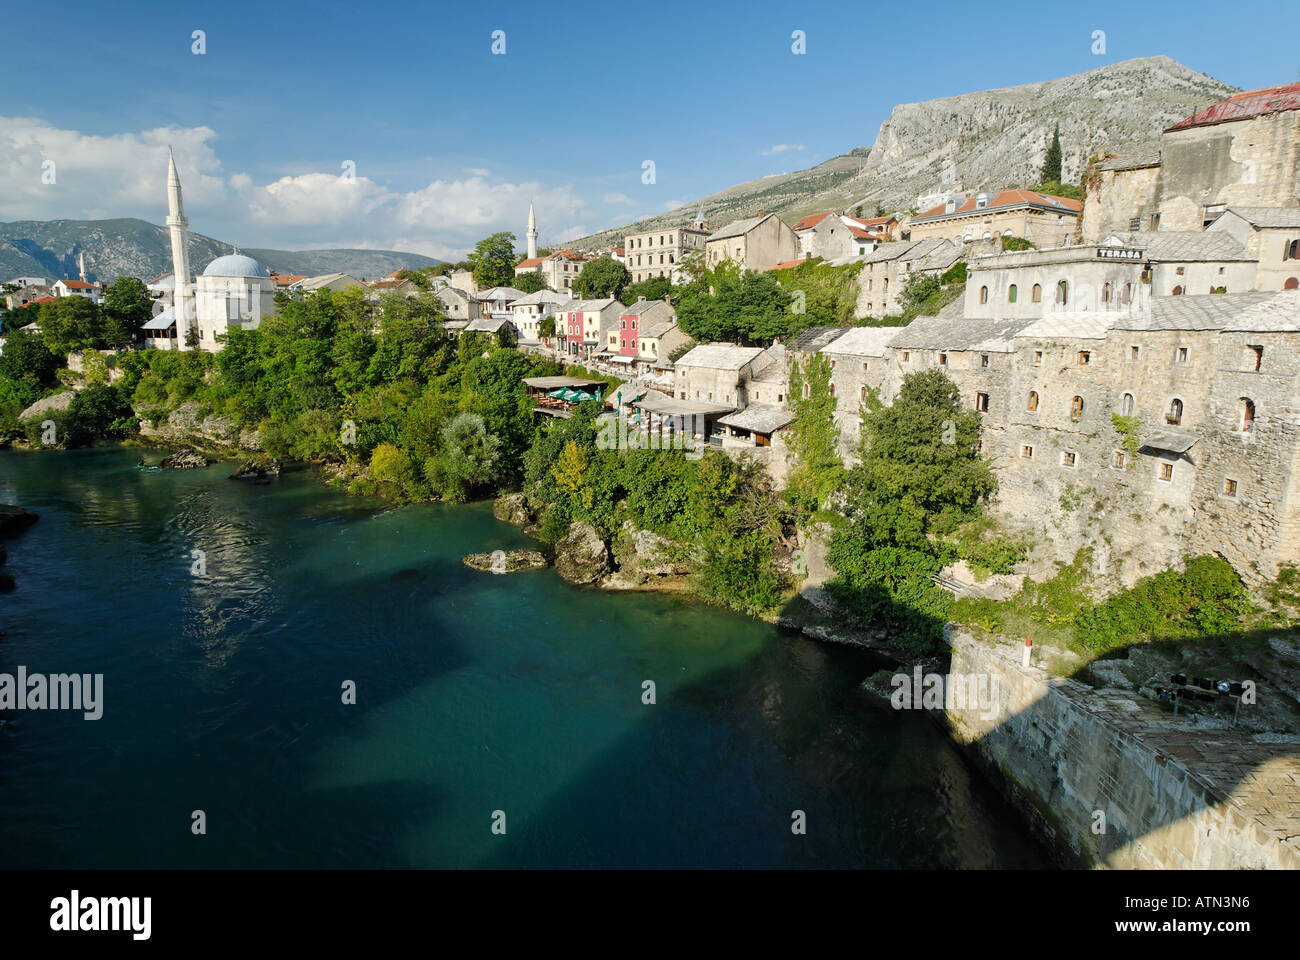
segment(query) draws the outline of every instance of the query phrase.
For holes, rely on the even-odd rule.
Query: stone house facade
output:
[[[743,270],[766,271],[785,261],[796,259],[798,252],[798,241],[790,227],[775,215],[761,213],[756,217],[734,221],[709,236],[705,244],[707,267],[713,268],[726,261],[734,262]]]
[[[655,277],[672,277],[674,267],[686,254],[703,248],[709,235],[707,220],[698,219],[685,227],[674,227],[645,232],[626,236],[623,251],[623,260],[634,283]]]
[[[884,243],[861,260],[865,265],[857,277],[858,283],[857,316],[880,317],[900,314],[902,309],[900,298],[911,274],[940,276],[964,256],[962,248],[947,240],[935,238],[926,240],[900,241]]]
[[[1300,206],[1284,207],[1265,207],[1231,206],[1207,228],[1207,233],[1224,232],[1234,237],[1258,263],[1253,288],[1259,290],[1284,290],[1300,288]]]
[[[1062,246],[1072,241],[1082,210],[1082,202],[1029,190],[1013,189],[996,194],[980,193],[959,203],[955,199],[912,216],[909,225],[911,240],[942,238],[961,243],[1005,237],[1019,237],[1030,241],[1038,248]]]

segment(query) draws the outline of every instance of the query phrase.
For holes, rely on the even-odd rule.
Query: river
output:
[[[882,709],[858,685],[880,665],[854,649],[825,646],[747,618],[672,596],[574,588],[547,569],[498,577],[464,568],[462,554],[531,545],[519,530],[495,520],[488,504],[387,506],[325,488],[312,471],[291,472],[266,487],[229,480],[230,464],[192,471],[141,470],[139,450],[100,449],[63,452],[0,451],[0,500],[39,511],[41,520],[7,545],[16,591],[0,594],[0,672],[103,674],[103,717],[93,721],[71,711],[5,711],[0,729],[0,867],[846,867],[1017,868],[1049,865],[1015,812],[966,765],[939,727],[919,714]],[[791,832],[795,810],[803,811],[806,833]],[[644,682],[655,684],[655,704],[643,703]]]

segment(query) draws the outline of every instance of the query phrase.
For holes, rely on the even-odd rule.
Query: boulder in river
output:
[[[611,561],[609,549],[597,530],[585,521],[577,521],[570,526],[568,532],[556,545],[555,569],[560,576],[569,582],[577,584],[595,584],[611,571]]]
[[[279,460],[264,453],[259,453],[242,463],[231,476],[231,479],[252,480],[256,482],[269,482],[270,478],[279,476],[281,469],[281,464]]]
[[[519,526],[526,526],[534,522],[536,518],[525,494],[521,493],[508,493],[497,498],[493,504],[493,512],[497,519]]]
[[[211,461],[202,454],[192,449],[186,449],[173,454],[163,459],[159,466],[164,469],[191,469],[202,468],[210,465]]]
[[[21,422],[42,417],[54,412],[64,411],[68,409],[75,395],[71,390],[40,399],[35,402],[21,412],[18,417]]]
[[[469,567],[476,570],[493,573],[510,573],[526,570],[543,568],[547,566],[547,559],[540,551],[532,549],[518,549],[507,551],[498,550],[487,553],[470,554],[463,557],[462,562]]]
[[[0,504],[0,538],[11,538],[16,536],[22,531],[39,519],[39,514],[14,505]]]

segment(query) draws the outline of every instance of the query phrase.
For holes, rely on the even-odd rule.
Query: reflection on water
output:
[[[499,576],[466,569],[460,555],[528,546],[520,532],[495,520],[486,505],[392,507],[339,495],[302,472],[262,487],[226,480],[229,468],[155,472],[137,468],[138,452],[0,453],[0,499],[39,510],[43,518],[9,549],[18,590],[4,599],[0,668],[104,673],[105,717],[93,723],[58,714],[15,713],[0,731],[0,848],[5,866],[1038,866],[1046,863],[1011,811],[969,771],[937,728],[920,716],[881,710],[857,686],[875,667],[853,651],[816,645],[753,621],[675,598],[572,589],[547,570]],[[207,813],[208,836],[190,835],[190,812]],[[794,810],[807,816],[807,835],[791,834]],[[496,810],[507,816],[505,837],[489,830]],[[641,700],[646,680],[655,683],[655,704]],[[347,683],[356,684],[356,705],[343,703]]]

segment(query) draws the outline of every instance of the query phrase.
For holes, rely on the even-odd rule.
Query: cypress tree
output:
[[[1062,175],[1062,154],[1059,133],[1059,122],[1055,129],[1053,140],[1048,149],[1039,181],[1045,184],[1050,183],[1060,184]]]

